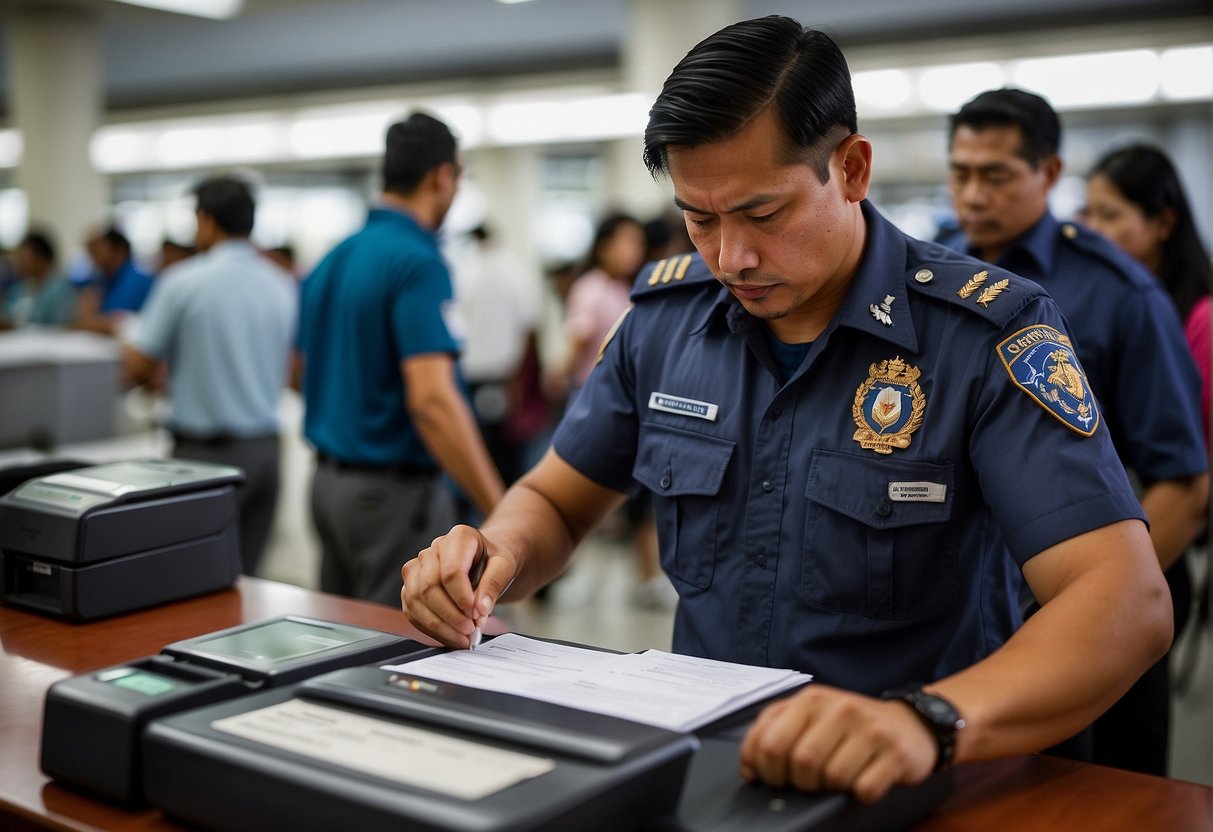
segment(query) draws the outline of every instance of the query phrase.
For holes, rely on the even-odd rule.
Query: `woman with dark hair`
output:
[[[1210,288],[1213,277],[1209,256],[1202,243],[1175,167],[1164,152],[1148,145],[1134,144],[1108,153],[1097,162],[1089,178],[1084,219],[1088,225],[1105,236],[1144,265],[1159,278],[1175,302],[1185,326],[1186,336],[1201,376],[1205,435],[1209,437],[1210,395],[1210,367],[1213,357],[1210,339]]]
[[[1187,341],[1200,374],[1205,438],[1209,442],[1210,372],[1213,350],[1210,340],[1210,286],[1213,270],[1196,228],[1191,211],[1174,165],[1163,151],[1144,144],[1134,144],[1106,153],[1096,164],[1089,177],[1083,221],[1142,264],[1159,279],[1175,303],[1184,323]],[[1171,690],[1168,655],[1147,671],[1122,699],[1095,723],[1096,761],[1102,761],[1099,746],[1133,748],[1129,741],[1145,725],[1162,720],[1156,730],[1169,731]],[[1175,635],[1178,639],[1189,619],[1194,593],[1185,557],[1181,556],[1165,573],[1172,595]],[[1197,589],[1195,598],[1206,594]]]

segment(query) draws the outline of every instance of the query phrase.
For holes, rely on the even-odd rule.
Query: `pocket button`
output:
[[[876,507],[875,511],[876,515],[883,518],[889,516],[892,512],[892,504],[886,499],[882,499]]]

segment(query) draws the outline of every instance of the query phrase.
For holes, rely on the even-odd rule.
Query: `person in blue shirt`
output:
[[[279,490],[279,401],[287,382],[297,311],[295,280],[264,258],[250,241],[256,206],[249,184],[235,177],[221,176],[202,181],[195,187],[198,253],[161,273],[123,355],[128,378],[139,384],[155,383],[161,361],[167,364],[170,414],[165,423],[173,437],[173,456],[232,465],[243,469],[246,479],[237,493],[240,517],[240,552],[244,574],[256,575],[272,528]]]
[[[455,138],[444,123],[421,112],[388,129],[383,166],[384,193],[362,229],[330,252],[302,284],[297,356],[305,406],[304,433],[318,454],[312,490],[312,514],[322,542],[321,589],[393,605],[399,601],[399,558],[419,550],[454,522],[454,499],[441,475],[445,472],[484,516],[493,509],[504,488],[494,468],[456,374],[459,347],[451,278],[435,238],[455,195],[461,170]]]
[[[117,228],[109,227],[91,234],[86,242],[87,251],[95,269],[95,276],[80,287],[75,327],[108,335],[117,334],[125,320],[141,310],[152,288],[153,279],[137,267],[132,258],[129,240]]]
[[[1038,282],[1055,299],[1073,333],[1077,351],[1118,454],[1140,487],[1140,500],[1150,524],[1150,539],[1171,587],[1178,631],[1186,618],[1191,593],[1189,572],[1182,556],[1204,525],[1209,500],[1209,483],[1201,417],[1200,382],[1176,308],[1161,281],[1103,237],[1075,223],[1057,221],[1048,210],[1048,197],[1062,170],[1060,118],[1046,100],[1025,90],[1001,89],[980,93],[952,116],[949,149],[949,186],[961,231],[945,243]],[[1104,764],[1165,776],[1169,725],[1169,686],[1165,659],[1150,670],[1127,696],[1094,724],[1090,752],[1078,744],[1059,752]]]
[[[0,320],[0,326],[65,326],[73,320],[76,310],[76,290],[70,279],[57,269],[55,247],[48,234],[37,230],[28,232],[13,252],[14,270],[18,279],[8,290],[6,302]]]
[[[511,490],[481,528],[457,527],[403,567],[402,604],[412,623],[451,647],[466,647],[477,623],[500,601],[523,597],[561,570],[586,532],[639,484],[653,493],[664,565],[680,595],[673,649],[687,654],[809,671],[818,681],[761,712],[741,745],[740,774],[776,786],[849,790],[862,800],[876,800],[895,784],[919,783],[940,765],[1036,751],[1082,728],[1164,652],[1171,636],[1170,606],[1145,525],[1059,310],[1032,281],[901,233],[866,200],[872,174],[873,144],[856,131],[855,103],[845,59],[828,35],[776,15],[729,26],[699,44],[674,68],[649,114],[644,160],[655,174],[668,174],[697,253],[659,261],[638,276],[631,310],[621,319],[543,460]],[[1043,612],[1021,626],[1016,593],[1020,571],[1044,602]],[[483,576],[474,590],[467,573],[484,558]]]

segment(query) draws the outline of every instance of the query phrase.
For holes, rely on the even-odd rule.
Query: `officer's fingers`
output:
[[[434,562],[437,570],[436,583],[442,587],[445,593],[459,609],[463,617],[472,619],[474,592],[470,573],[477,564],[485,549],[485,540],[478,530],[466,525],[460,525],[435,540],[430,547],[437,555]]]
[[[790,750],[788,764],[790,781],[797,789],[813,791],[829,788],[846,788],[847,783],[839,784],[831,781],[826,772],[839,754],[844,754],[841,761],[843,770],[852,763],[853,757],[862,755],[863,731],[859,729],[863,722],[864,700],[851,694],[835,692],[816,703],[815,716],[806,726]]]
[[[416,559],[407,563],[402,571],[404,579],[401,595],[404,614],[413,625],[423,633],[450,647],[464,648],[468,643],[468,636],[433,609],[425,599],[425,591],[420,585],[420,564]],[[448,615],[452,612],[460,616],[459,621],[468,622],[448,600]]]
[[[491,614],[498,600],[511,585],[517,574],[517,562],[513,557],[493,550],[491,546],[485,553],[487,560],[475,593],[474,618],[479,622]]]
[[[474,626],[466,612],[452,599],[442,581],[443,555],[439,550],[441,538],[430,547],[424,550],[402,570],[404,575],[403,598],[406,610],[413,622],[433,630],[444,624],[452,630],[467,636],[471,634]],[[447,643],[449,638],[440,637],[435,631],[430,634]],[[470,594],[470,586],[466,589]]]
[[[786,785],[789,781],[789,753],[796,742],[807,728],[812,718],[812,708],[795,697],[771,713],[764,712],[747,733],[741,748],[741,770],[743,778],[752,781],[756,779],[777,787]]]
[[[758,743],[770,724],[777,718],[788,705],[789,699],[781,699],[763,708],[758,715],[744,737],[740,748],[739,759],[741,777],[748,782],[752,782],[758,779],[758,773],[754,763],[758,750]]]
[[[796,751],[793,752],[793,782],[799,788],[823,788],[835,790],[849,790],[854,786],[862,772],[882,754],[888,752],[889,738],[883,726],[870,726],[854,729],[838,741],[821,768],[819,777],[810,784],[802,784],[797,778],[798,771],[795,764]]]
[[[884,753],[874,756],[858,774],[853,783],[850,790],[859,801],[865,803],[874,803],[884,796],[896,783],[901,782],[909,784],[911,780],[907,779],[903,759],[895,754]]]

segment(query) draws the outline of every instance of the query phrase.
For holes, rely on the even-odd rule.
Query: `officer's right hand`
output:
[[[401,594],[402,609],[412,624],[419,630],[449,647],[468,648],[475,625],[490,615],[498,599],[515,577],[519,565],[511,554],[498,550],[475,528],[461,524],[433,541],[429,547],[404,564],[401,571],[403,583]],[[487,558],[478,586],[473,588],[470,574],[482,557]]]

